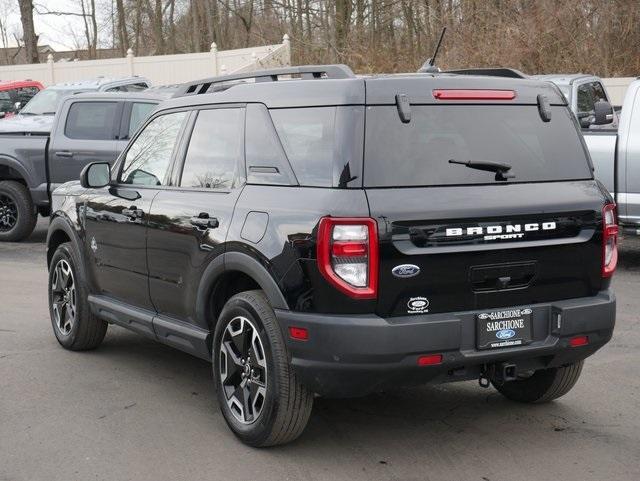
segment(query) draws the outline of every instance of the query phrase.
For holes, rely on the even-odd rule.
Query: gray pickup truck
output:
[[[631,83],[626,93],[619,121],[618,130],[589,130],[583,129],[583,135],[594,164],[596,177],[601,181],[614,196],[618,206],[619,223],[625,232],[640,235],[640,78]],[[599,106],[597,114],[601,118],[607,111],[601,112]]]
[[[582,129],[595,130],[609,130],[617,128],[619,120],[613,109],[604,119],[596,121],[596,104],[603,108],[605,103],[611,106],[613,105],[601,79],[597,76],[582,74],[550,74],[529,76],[532,78],[551,82],[556,85],[567,99],[570,108],[576,116]]]
[[[78,179],[82,168],[90,162],[99,161],[113,162],[137,128],[169,93],[158,91],[153,93],[137,92],[107,93],[87,93],[69,96],[64,99],[54,118],[50,131],[32,130],[0,132],[0,241],[19,241],[29,236],[33,230],[38,214],[48,217],[50,208],[50,194],[59,185],[70,180]]]

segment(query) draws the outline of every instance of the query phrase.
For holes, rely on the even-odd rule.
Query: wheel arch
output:
[[[14,180],[23,183],[27,188],[31,187],[32,183],[31,175],[22,164],[13,158],[5,156],[0,156],[0,180]]]
[[[60,215],[58,215],[52,219],[48,229],[46,241],[47,251],[46,250],[47,260],[47,268],[49,268],[53,255],[58,247],[65,242],[70,242],[78,254],[82,265],[78,266],[85,272],[84,259],[82,244],[77,233],[66,218]]]
[[[288,305],[284,296],[274,278],[258,260],[246,254],[238,252],[228,252],[213,260],[204,271],[197,294],[196,303],[196,314],[201,323],[213,331],[219,314],[227,300],[236,293],[248,290],[259,289],[264,292],[272,308],[277,309],[288,309]]]

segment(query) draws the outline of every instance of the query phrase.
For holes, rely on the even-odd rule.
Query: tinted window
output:
[[[604,89],[600,83],[601,82],[595,82],[590,85],[592,85],[592,89],[594,100],[594,102],[603,101],[608,101],[607,97],[605,93]]]
[[[13,110],[13,101],[8,91],[0,91],[0,112],[12,112]]]
[[[173,152],[177,141],[181,126],[187,114],[186,112],[178,112],[160,116],[151,121],[138,136],[130,147],[126,154],[119,182],[126,184],[145,185],[166,185]]]
[[[151,103],[133,103],[132,105],[130,117],[128,137],[131,138],[135,133],[139,127],[156,107],[158,105]]]
[[[291,109],[277,109],[271,110],[271,116],[287,156],[301,185],[331,187],[333,182],[333,167],[336,107],[319,107],[317,108]]]
[[[578,112],[590,113],[594,111],[594,100],[592,96],[592,91],[591,84],[585,84],[578,87],[577,100],[577,108]]]
[[[137,92],[145,90],[149,87],[146,83],[136,83],[134,84],[129,84],[125,86],[125,91],[130,92]]]
[[[230,188],[237,185],[239,176],[238,167],[243,151],[243,132],[244,109],[216,109],[212,110],[200,110],[190,140],[185,160],[181,181],[181,186],[199,188]]]
[[[115,102],[77,102],[72,104],[69,110],[65,127],[65,134],[68,138],[77,139],[106,140],[110,140],[114,139],[114,124],[116,119],[118,104]]]
[[[24,106],[32,98],[39,92],[39,89],[35,87],[23,87],[15,90],[15,101],[20,103]]]
[[[282,184],[286,185],[295,184],[295,179],[291,173],[291,169],[266,107],[261,104],[249,104],[246,110],[246,135],[245,140],[247,175],[247,182],[251,183],[272,184]]]
[[[395,106],[368,107],[366,117],[365,170],[364,174],[365,186],[375,187],[392,186],[420,186],[489,183],[496,182],[494,173],[449,163],[450,158],[461,161],[491,161],[509,164],[513,175],[507,182],[548,181],[592,178],[591,173],[583,147],[569,111],[563,107],[552,107],[552,120],[547,123],[541,120],[536,106],[412,106],[412,117],[410,123],[402,124]]]

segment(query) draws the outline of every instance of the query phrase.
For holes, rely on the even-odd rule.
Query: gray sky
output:
[[[86,46],[83,21],[81,17],[69,16],[42,15],[34,11],[34,20],[36,33],[40,35],[39,45],[49,44],[56,50],[64,50],[82,48]],[[0,19],[6,20],[7,28],[10,37],[9,44],[14,47],[13,33],[21,34],[21,25],[18,4],[18,0],[0,0]],[[97,0],[96,5],[99,27],[98,26],[100,46],[111,47],[111,7],[113,2],[109,0]],[[34,0],[35,10],[44,11],[60,11],[81,12],[80,0]]]

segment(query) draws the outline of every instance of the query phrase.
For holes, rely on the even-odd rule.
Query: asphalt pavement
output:
[[[0,244],[0,481],[177,480],[450,480],[455,481],[580,480],[640,480],[640,240],[624,238],[615,285],[618,298],[618,320],[613,340],[587,362],[579,383],[567,396],[547,405],[526,406],[507,401],[492,389],[482,389],[474,382],[421,387],[348,400],[317,399],[309,426],[299,441],[287,446],[258,450],[244,446],[232,436],[218,410],[213,391],[209,364],[111,325],[102,347],[92,352],[67,352],[58,345],[52,332],[47,305],[45,253],[46,220],[41,220],[29,241],[18,244]]]

